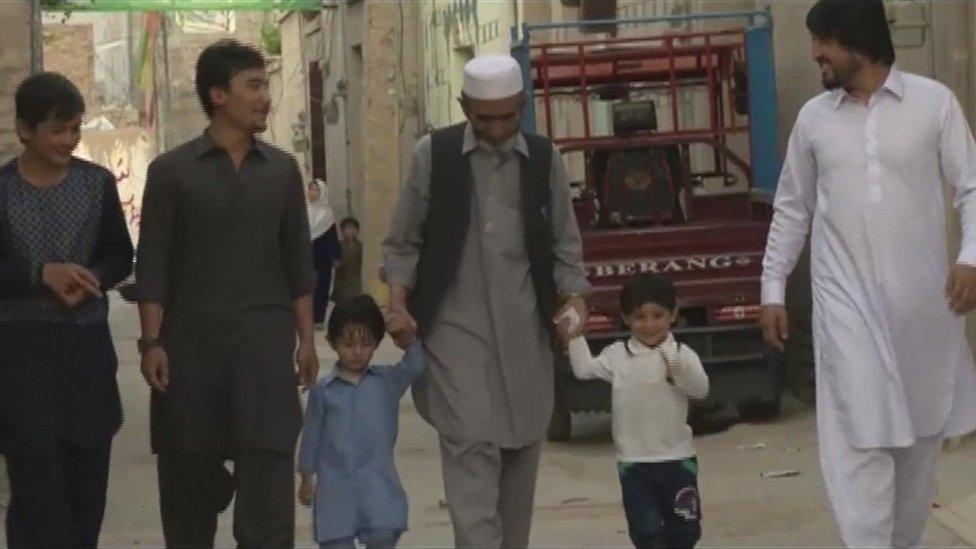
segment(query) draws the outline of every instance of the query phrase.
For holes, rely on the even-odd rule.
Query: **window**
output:
[[[601,20],[610,20],[617,19],[617,0],[581,0],[580,9],[580,19],[584,21]],[[599,26],[584,27],[582,30],[587,33],[608,33],[612,35],[616,35],[616,25],[603,25]]]

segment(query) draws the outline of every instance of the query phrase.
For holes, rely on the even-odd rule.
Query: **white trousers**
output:
[[[880,547],[911,548],[921,547],[924,528],[931,512],[937,486],[937,471],[943,436],[920,438],[911,447],[861,449],[851,446],[841,429],[828,395],[823,395],[818,391],[817,405],[820,458],[826,489],[842,541],[846,547]]]

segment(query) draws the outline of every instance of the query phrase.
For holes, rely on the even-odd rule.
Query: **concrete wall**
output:
[[[148,104],[133,72],[137,70],[139,48],[144,14],[136,12],[74,12],[69,14],[46,11],[43,18],[45,43],[45,69],[64,73],[78,85],[86,99],[86,119],[91,120],[103,116],[116,127],[126,127],[139,124]],[[90,36],[77,36],[80,29],[90,28]]]
[[[449,0],[427,0],[420,2],[419,15],[424,29],[421,50],[425,76],[426,123],[429,129],[446,126],[463,120],[463,113],[457,101],[461,90],[464,64],[475,56],[487,53],[511,51],[510,28],[520,23],[523,11],[519,6],[523,3],[515,0],[501,0],[490,2],[459,3]],[[529,11],[538,17],[539,10]]]
[[[316,25],[317,31],[307,35],[306,55],[309,62],[318,62],[324,78],[323,93],[323,114],[325,122],[326,173],[332,206],[338,219],[348,216],[362,217],[363,211],[363,192],[364,168],[362,152],[363,142],[362,120],[363,116],[363,5],[363,1],[350,3],[343,2],[323,11]]]
[[[311,167],[308,152],[309,141],[308,106],[307,102],[308,92],[307,67],[305,41],[304,14],[289,11],[278,20],[278,26],[281,32],[281,55],[272,59],[269,68],[271,84],[272,111],[270,116],[268,130],[264,133],[264,138],[294,155],[306,180],[310,179]]]
[[[351,172],[353,165],[361,166],[361,161],[353,162],[349,155],[348,130],[350,115],[355,116],[355,120],[359,120],[359,112],[350,110],[346,86],[346,28],[349,23],[347,19],[347,6],[343,5],[323,12],[320,23],[322,31],[316,42],[317,46],[314,50],[325,79],[323,108],[325,120],[325,138],[328,187],[332,206],[339,218],[354,214],[358,209],[354,208],[354,196]]]
[[[68,14],[56,12],[45,12],[43,19],[47,37],[49,29],[59,34],[58,25],[86,25],[91,27],[93,48],[78,51],[91,52],[93,59],[94,82],[93,83],[91,109],[96,110],[103,106],[121,106],[138,100],[131,73],[134,56],[138,54],[134,49],[142,19],[142,13],[108,12],[76,12]],[[44,64],[49,65],[47,55]]]
[[[349,3],[344,11],[345,39],[341,54],[344,58],[344,89],[343,104],[346,120],[345,132],[347,157],[347,183],[351,192],[351,214],[363,221],[362,216],[366,208],[363,199],[363,190],[366,183],[364,159],[363,155],[364,139],[373,136],[364,136],[363,105],[367,91],[364,87],[365,69],[365,48],[364,39],[365,27],[364,10],[369,0],[362,0]],[[381,52],[373,52],[382,55],[390,55],[391,51]]]
[[[93,36],[93,28],[91,24],[47,24],[43,26],[44,60],[44,70],[58,72],[69,78],[79,89],[85,100],[86,106],[90,109],[96,106],[95,95],[95,54]]]
[[[5,2],[0,9],[0,42],[0,162],[7,162],[21,149],[14,131],[14,118],[13,97],[16,86],[30,73],[30,10],[27,2]]]
[[[234,17],[233,31],[216,31],[184,19],[177,20],[177,15],[167,14],[168,39],[169,79],[169,104],[160,104],[160,111],[164,110],[165,119],[163,135],[163,145],[167,150],[198,136],[208,123],[199,104],[194,85],[195,66],[199,55],[205,47],[222,38],[231,37],[261,48],[260,30],[267,14],[254,12],[230,12]],[[167,81],[163,73],[163,53],[159,47],[156,54],[157,71],[157,81],[161,91]]]

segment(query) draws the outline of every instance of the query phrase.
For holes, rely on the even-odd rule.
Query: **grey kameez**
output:
[[[457,442],[488,442],[503,448],[522,448],[536,443],[543,437],[553,405],[552,370],[553,360],[548,331],[540,322],[524,243],[519,201],[519,157],[528,155],[527,143],[520,134],[496,151],[479,143],[468,125],[463,146],[464,154],[470,154],[473,178],[472,214],[457,276],[425,341],[429,369],[413,395],[420,412],[445,438]],[[427,137],[417,144],[410,176],[406,182],[384,248],[388,282],[413,288],[421,241],[422,224],[426,216],[431,174],[431,142]],[[565,167],[560,154],[554,150],[550,178],[556,287],[561,294],[586,293],[589,288],[583,267],[581,238],[572,210]]]

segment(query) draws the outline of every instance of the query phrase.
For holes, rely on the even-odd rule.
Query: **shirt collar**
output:
[[[326,386],[337,380],[346,381],[339,374],[338,363],[337,361],[332,370],[319,381],[324,386]],[[363,378],[366,374],[370,374],[374,375],[378,373],[372,364],[366,368]]]
[[[482,145],[474,134],[473,128],[471,124],[467,123],[465,128],[461,154],[466,155]],[[527,142],[520,131],[513,139],[511,146],[512,149],[521,154],[527,159],[529,156]],[[506,145],[503,149],[508,149]]]
[[[220,148],[206,130],[193,142],[194,151],[197,157],[201,157]],[[260,155],[266,159],[270,157],[270,149],[268,145],[256,137],[252,137],[252,143],[249,152],[257,151]]]
[[[654,347],[650,347],[646,345],[633,336],[628,340],[628,346],[634,354],[643,354],[657,351],[660,348],[675,345],[674,335],[670,332],[668,335],[661,343]]]
[[[887,91],[899,99],[903,99],[905,90],[904,77],[903,72],[894,65],[890,67],[889,74],[881,88]],[[837,109],[843,103],[844,99],[850,97],[846,90],[842,88],[838,88],[833,91],[834,108]]]

